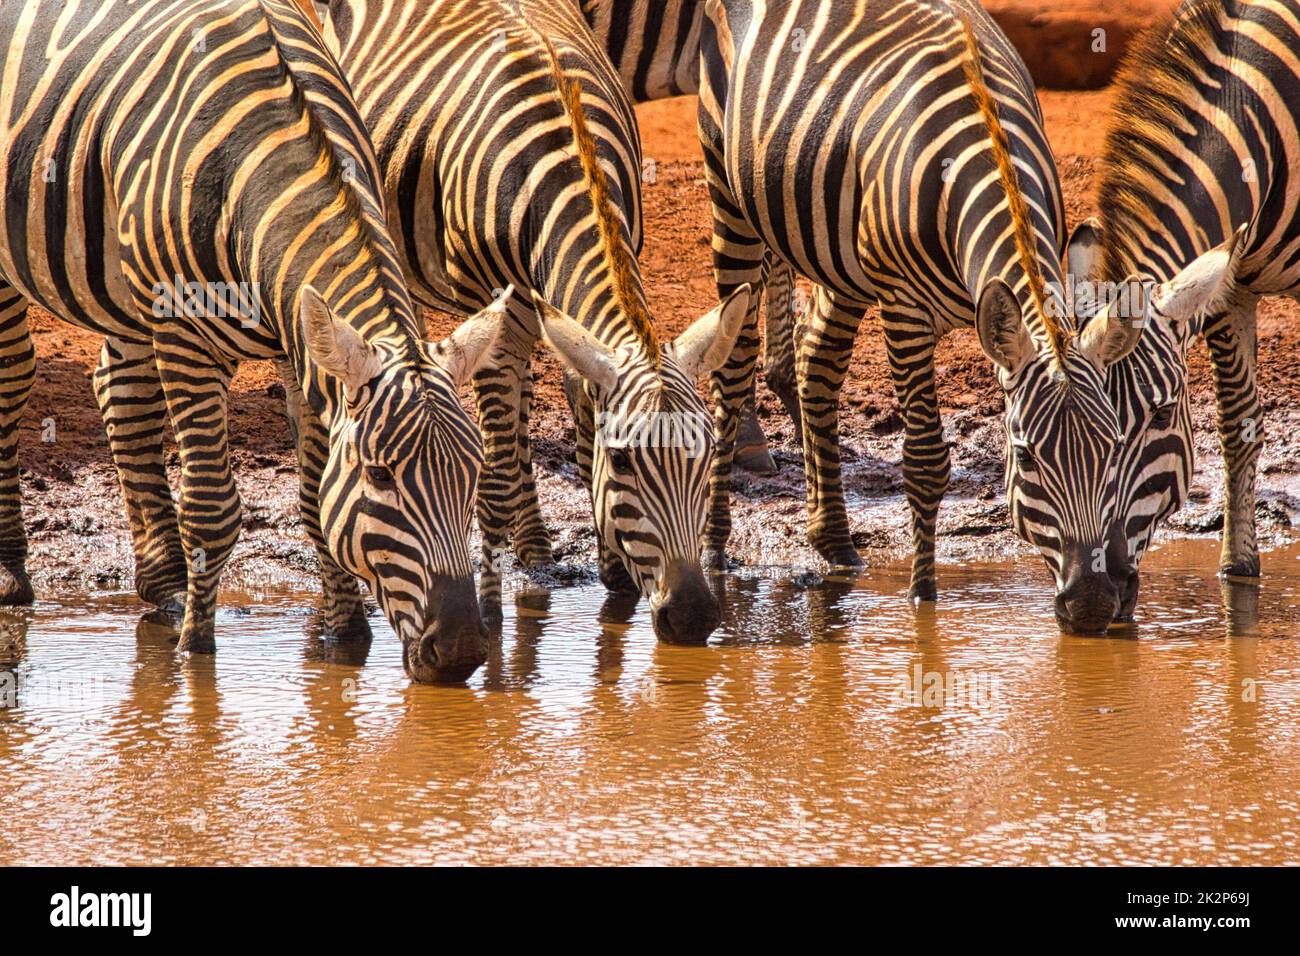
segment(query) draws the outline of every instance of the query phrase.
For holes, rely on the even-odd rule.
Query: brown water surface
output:
[[[396,639],[382,627],[363,661],[310,637],[309,593],[230,594],[219,619],[217,658],[180,661],[169,629],[140,621],[141,605],[127,596],[93,597],[0,615],[0,782],[0,863],[905,863],[1297,863],[1300,854],[1300,547],[1267,553],[1262,587],[1216,580],[1215,542],[1167,544],[1147,561],[1140,625],[1102,638],[1061,637],[1051,616],[1049,590],[1039,560],[942,568],[938,607],[915,609],[905,602],[906,570],[897,566],[809,586],[780,572],[747,571],[725,578],[726,621],[711,647],[680,649],[655,642],[646,610],[585,587],[519,596],[488,666],[462,688],[412,687],[402,672]]]

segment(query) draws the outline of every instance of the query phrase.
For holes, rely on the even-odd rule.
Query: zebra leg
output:
[[[519,335],[498,343],[485,366],[473,376],[473,386],[483,444],[484,462],[478,488],[477,512],[482,540],[479,602],[482,615],[492,623],[501,620],[502,576],[506,549],[517,513],[521,510],[524,484],[519,452],[520,443],[518,418],[522,400],[522,384],[535,338]]]
[[[933,357],[937,338],[928,317],[894,313],[882,314],[892,377],[905,425],[902,469],[905,493],[911,510],[914,551],[913,567],[908,596],[912,601],[934,601],[937,596],[935,573],[935,533],[939,506],[947,489],[950,475],[950,457],[948,445],[944,438],[937,397]]]
[[[799,327],[800,317],[796,308],[794,271],[787,263],[770,253],[771,266],[765,286],[765,308],[764,378],[768,387],[779,399],[793,423],[796,442],[802,442],[802,415],[799,403],[796,369],[796,350],[801,331]]]
[[[710,485],[710,505],[704,536],[704,546],[701,562],[705,568],[725,569],[725,548],[731,529],[730,495],[731,489],[731,473],[742,408],[751,391],[759,344],[757,325],[757,298],[751,303],[731,356],[721,368],[710,376],[710,391],[714,406],[715,432],[715,447]],[[720,300],[724,300],[742,283],[719,282]],[[749,281],[756,285],[758,277],[756,273]]]
[[[1257,355],[1255,297],[1245,297],[1234,302],[1228,310],[1207,319],[1204,334],[1213,362],[1219,435],[1225,463],[1224,525],[1219,573],[1252,577],[1261,574],[1255,520],[1256,470],[1263,439],[1262,410],[1258,395],[1256,377]]]
[[[0,605],[12,606],[32,603],[34,595],[26,570],[27,542],[22,516],[18,459],[19,427],[34,382],[35,352],[27,321],[28,302],[12,287],[0,279]]]
[[[850,362],[854,341],[865,311],[863,306],[838,303],[828,290],[818,286],[806,331],[797,349],[796,374],[799,390],[799,403],[804,415],[802,436],[807,493],[808,543],[833,566],[860,567],[864,564],[851,541],[843,490],[838,428],[839,395]]]
[[[229,462],[228,389],[235,367],[196,346],[196,336],[186,327],[167,326],[155,328],[154,343],[160,376],[181,461],[179,519],[181,542],[188,561],[188,592],[178,651],[184,653],[215,653],[214,624],[220,574],[237,541],[241,523],[241,504]]]
[[[514,548],[519,561],[526,567],[546,566],[554,563],[552,544],[542,516],[533,473],[529,422],[533,397],[532,359],[525,364],[522,374],[517,419],[517,457],[520,473],[520,501],[513,529]]]
[[[307,401],[291,368],[284,364],[279,365],[286,394],[286,407],[291,431],[294,438],[299,467],[300,483],[299,507],[302,524],[316,550],[321,571],[322,585],[321,619],[325,635],[341,640],[368,641],[372,638],[363,598],[356,578],[339,566],[330,553],[321,528],[319,498],[321,477],[329,455],[328,430]]]
[[[118,475],[132,536],[136,592],[145,601],[176,615],[182,614],[187,587],[187,571],[174,501],[164,459],[164,435],[168,413],[152,343],[109,338],[105,340],[93,381],[95,395],[103,419],[110,450]]]
[[[705,530],[701,561],[704,568],[725,569],[725,547],[731,531],[730,497],[732,468],[742,408],[753,391],[753,378],[759,346],[758,323],[759,295],[753,295],[743,324],[732,352],[725,364],[710,376],[710,392],[714,404],[715,446],[710,485],[710,503]],[[720,302],[747,282],[754,290],[760,289],[764,246],[742,216],[724,180],[710,174],[709,185],[714,208],[714,267]]]
[[[781,392],[781,386],[794,386],[793,350],[788,325],[778,313],[788,308],[792,300],[793,271],[770,250],[765,253],[761,269],[764,304],[764,378],[770,390],[776,392],[794,421],[796,438],[800,435],[800,422],[796,401],[791,414],[792,392]],[[777,470],[768,447],[768,442],[757,417],[757,376],[752,376],[750,384],[750,391],[741,412],[736,441],[735,464],[755,474],[773,474]],[[788,379],[782,380],[783,372],[788,374]]]

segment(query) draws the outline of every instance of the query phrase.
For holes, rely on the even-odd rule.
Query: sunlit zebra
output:
[[[477,430],[453,390],[494,346],[504,323],[498,306],[435,346],[424,342],[385,223],[378,168],[348,88],[314,30],[289,0],[10,0],[0,6],[0,192],[5,230],[0,235],[0,520],[6,603],[30,601],[17,474],[17,426],[35,374],[27,303],[108,337],[96,383],[131,519],[141,596],[160,604],[185,602],[179,649],[211,653],[219,577],[240,531],[241,507],[231,471],[227,427],[228,388],[239,359],[277,359],[286,372],[302,473],[302,517],[319,553],[326,587],[325,626],[338,637],[369,636],[355,576],[367,581],[404,646],[404,663],[415,679],[461,678],[483,662],[485,650],[468,552],[468,533],[482,453]],[[171,418],[182,468],[178,507],[173,507],[161,446],[164,408]]]
[[[501,556],[511,531],[524,564],[548,564],[553,552],[538,510],[528,451],[527,419],[531,397],[529,359],[536,336],[543,335],[567,368],[566,386],[576,423],[578,469],[593,498],[602,579],[610,588],[638,590],[650,598],[655,629],[666,639],[700,640],[717,626],[721,612],[698,563],[713,440],[704,427],[702,446],[686,438],[708,414],[694,383],[726,359],[750,301],[744,283],[673,343],[660,343],[655,333],[636,261],[642,238],[640,182],[641,158],[632,105],[575,5],[566,0],[335,0],[329,5],[324,32],[355,92],[383,169],[390,225],[417,300],[429,306],[461,313],[483,307],[508,284],[520,291],[505,298],[516,336],[496,351],[475,379],[486,456],[479,511],[484,541],[480,596],[486,608],[499,609]],[[671,423],[666,431],[640,425]]]
[[[700,81],[700,37],[706,0],[579,0],[584,15],[635,103],[639,103],[698,92]],[[802,432],[795,377],[793,341],[797,320],[794,274],[787,263],[773,255],[767,255],[763,277],[764,352],[763,375],[766,385],[779,399],[794,423],[796,439]],[[728,455],[734,450],[735,462],[752,471],[767,472],[774,468],[756,413],[752,381],[733,435],[721,434]],[[714,397],[719,400],[724,381],[714,380]]]
[[[798,359],[811,544],[833,565],[861,565],[850,534],[841,479],[837,423],[838,397],[858,327],[869,303],[879,302],[895,388],[905,421],[903,489],[912,511],[914,555],[910,596],[924,601],[936,597],[934,558],[938,507],[949,480],[949,452],[936,399],[934,351],[939,336],[972,322],[1006,392],[1007,485],[1012,522],[1019,533],[1039,548],[1057,582],[1056,613],[1063,627],[1086,631],[1104,630],[1118,608],[1117,591],[1106,571],[1120,574],[1128,555],[1105,535],[1113,513],[1119,423],[1102,385],[1103,369],[1133,347],[1140,331],[1110,308],[1076,335],[1062,297],[1063,208],[1058,181],[1030,78],[1008,40],[974,2],[854,4],[794,3],[709,2],[702,38],[701,128],[715,213],[715,264],[721,291],[756,280],[768,248],[818,285]],[[756,350],[739,348],[724,375],[746,390]],[[715,494],[714,531],[726,498]]]
[[[1127,539],[1136,563],[1118,582],[1123,592],[1123,615],[1131,615],[1137,594],[1136,566],[1159,520],[1184,502],[1194,460],[1186,379],[1186,353],[1192,341],[1203,333],[1214,365],[1220,441],[1226,464],[1221,572],[1256,577],[1260,572],[1255,519],[1255,474],[1264,433],[1257,381],[1255,306],[1264,295],[1300,296],[1300,4],[1294,0],[1202,0],[1184,5],[1131,49],[1121,67],[1098,177],[1100,221],[1083,224],[1070,241],[1070,271],[1096,288],[1138,273],[1150,287],[1147,327],[1135,354],[1110,368],[1106,381],[1119,412],[1125,448],[1119,471],[1119,537]]]

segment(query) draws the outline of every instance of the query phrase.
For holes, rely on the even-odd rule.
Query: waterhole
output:
[[[982,863],[1221,864],[1300,863],[1300,546],[1267,553],[1260,585],[1219,581],[1215,541],[1167,543],[1146,560],[1138,624],[1096,639],[1061,636],[1051,613],[1051,589],[1039,559],[941,567],[939,604],[917,608],[906,602],[907,567],[888,565],[854,578],[804,579],[779,570],[751,569],[719,579],[725,622],[708,647],[673,647],[655,641],[647,608],[584,586],[519,595],[509,607],[488,664],[463,687],[412,686],[402,670],[398,641],[378,618],[369,649],[329,646],[313,636],[310,592],[270,590],[225,595],[215,658],[179,660],[170,628],[145,621],[133,595],[54,600],[0,616],[0,863]]]

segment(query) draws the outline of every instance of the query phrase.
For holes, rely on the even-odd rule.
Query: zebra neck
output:
[[[336,242],[337,229],[327,223],[305,236],[289,262],[285,255],[290,235],[272,228],[269,235],[282,237],[280,242],[267,241],[256,264],[236,257],[242,273],[252,277],[271,329],[278,339],[285,359],[308,401],[327,424],[344,400],[342,385],[334,378],[321,373],[309,355],[299,311],[305,288],[310,285],[325,301],[335,319],[346,323],[383,357],[400,355],[417,364],[422,360],[418,344],[423,335],[416,325],[414,308],[384,249],[375,249],[360,231],[349,244]]]
[[[636,103],[699,92],[700,32],[705,0],[582,0],[582,13],[613,63],[626,89]]]
[[[1115,282],[1137,272],[1165,282],[1201,254],[1225,241],[1233,230],[1281,201],[1295,167],[1295,137],[1283,131],[1295,125],[1293,56],[1300,34],[1293,16],[1283,18],[1270,11],[1267,4],[1188,3],[1129,52],[1115,82],[1112,117],[1098,171],[1098,203],[1102,221],[1104,258],[1098,279]],[[1286,118],[1281,129],[1275,118]]]
[[[572,273],[553,272],[536,286],[541,289],[546,300],[575,320],[595,336],[601,343],[613,349],[629,346],[643,345],[646,336],[645,321],[638,324],[633,316],[649,316],[643,292],[638,281],[633,291],[634,301],[627,304],[620,302],[606,266],[594,274],[589,274],[575,279]]]
[[[1144,195],[1138,192],[1130,193],[1130,200],[1137,208],[1118,207],[1103,211],[1101,218],[1104,249],[1098,281],[1119,282],[1132,275],[1146,276],[1158,283],[1167,281],[1199,256],[1228,239],[1220,211],[1229,208],[1233,217],[1228,229],[1253,221],[1258,211],[1257,203],[1245,196],[1230,196],[1223,192],[1216,196],[1201,193],[1202,201],[1194,204],[1178,194],[1187,192],[1185,183],[1172,184]],[[1241,175],[1229,169],[1212,171],[1202,178],[1202,185],[1218,191],[1226,176]]]
[[[1025,325],[1036,340],[1046,344],[1052,336],[1045,322],[1045,313],[1051,312],[1054,320],[1057,291],[1064,289],[1064,277],[1052,250],[1052,245],[1042,238],[1038,230],[1033,230],[1032,237],[1037,246],[1036,265],[1039,271],[1036,292],[1015,246],[1008,238],[991,247],[978,243],[967,243],[964,258],[960,265],[970,305],[977,309],[981,295],[992,278],[1000,279],[1010,287],[1020,304]],[[1002,238],[1006,235],[996,221],[989,232]]]

